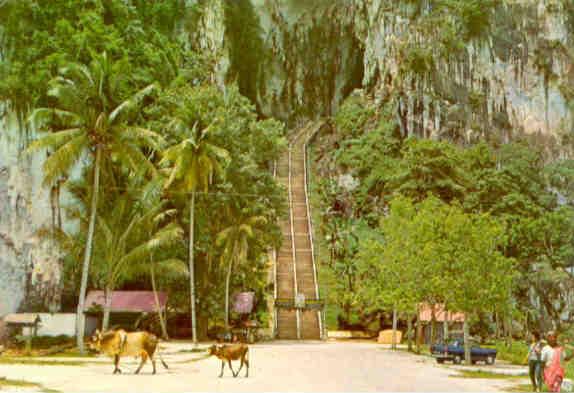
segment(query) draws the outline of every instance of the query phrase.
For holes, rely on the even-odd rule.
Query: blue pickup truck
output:
[[[464,358],[464,345],[462,341],[457,340],[450,344],[445,346],[444,344],[436,344],[430,347],[432,356],[436,358],[438,363],[443,363],[446,361],[451,361],[456,364],[460,364]],[[471,362],[474,364],[481,361],[489,365],[494,364],[497,353],[497,349],[483,348],[473,345],[471,348]]]

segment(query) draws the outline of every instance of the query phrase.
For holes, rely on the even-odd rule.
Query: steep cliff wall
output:
[[[549,136],[572,131],[571,101],[572,97],[574,33],[572,22],[572,4],[566,1],[503,1],[493,7],[484,24],[488,24],[480,34],[463,40],[459,36],[452,37],[444,27],[423,25],[424,17],[412,17],[413,12],[433,12],[423,9],[416,10],[398,6],[388,7],[388,2],[378,0],[366,7],[367,22],[362,31],[366,45],[364,86],[376,85],[375,90],[382,95],[389,94],[392,89],[398,90],[400,112],[405,132],[428,136],[461,132],[463,137],[485,136],[492,131],[504,139],[520,132]]]
[[[23,152],[27,136],[20,128],[13,113],[7,112],[0,122],[0,315],[17,310],[21,304],[29,309],[58,309],[60,298],[61,254],[48,238],[41,235],[41,230],[51,227],[53,219],[57,217],[54,194],[50,189],[42,186],[42,173],[41,166],[46,153],[27,155]]]
[[[434,1],[349,0],[345,1],[243,0],[231,3],[223,0],[203,2],[203,15],[198,34],[218,59],[217,77],[228,82],[238,80],[241,90],[253,100],[262,114],[292,120],[333,114],[343,98],[355,88],[362,88],[382,99],[393,97],[405,133],[427,136],[445,135],[455,138],[485,137],[493,134],[504,139],[521,132],[549,137],[572,130],[571,101],[573,97],[574,6],[566,0],[508,0],[480,3],[464,1],[469,7],[455,6],[438,11]],[[483,13],[472,14],[478,3]]]

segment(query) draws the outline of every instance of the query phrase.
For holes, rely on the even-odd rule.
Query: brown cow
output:
[[[141,357],[141,362],[134,374],[138,374],[149,357],[153,367],[153,374],[156,374],[156,365],[154,357],[157,348],[158,340],[156,336],[150,333],[144,331],[140,332],[132,332],[128,333],[121,329],[102,333],[97,330],[91,338],[90,344],[90,348],[98,351],[114,358],[114,362],[115,368],[113,374],[120,373],[119,362],[121,356],[128,356]],[[168,367],[162,358],[158,351],[157,353],[163,366],[167,369]]]
[[[224,345],[220,346],[212,345],[209,349],[209,354],[215,356],[221,360],[221,371],[219,377],[223,376],[225,362],[226,360],[232,372],[233,377],[237,377],[244,364],[246,365],[246,372],[245,377],[248,378],[249,366],[249,362],[248,357],[249,349],[247,345],[243,344],[235,344],[231,345]],[[233,360],[241,360],[240,367],[237,372],[234,372],[231,362]]]

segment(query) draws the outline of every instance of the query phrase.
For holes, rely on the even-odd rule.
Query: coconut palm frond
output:
[[[49,125],[56,119],[62,123],[67,125],[71,128],[78,127],[82,124],[81,119],[76,113],[69,111],[61,109],[55,108],[36,108],[31,114],[28,119],[28,122],[36,129],[40,129]]]
[[[46,159],[43,167],[44,173],[44,184],[48,185],[52,184],[57,179],[67,174],[74,164],[78,162],[86,148],[88,144],[87,136],[80,134],[67,142]]]
[[[187,264],[183,261],[174,257],[169,259],[151,262],[156,264],[156,269],[158,273],[165,276],[178,277],[189,277],[189,270]]]
[[[164,146],[166,142],[164,138],[159,134],[151,130],[139,127],[126,127],[121,134],[123,140],[134,141],[140,146],[143,147],[148,147],[158,151]]]
[[[154,175],[156,174],[156,169],[154,165],[147,158],[138,147],[127,144],[115,144],[113,147],[113,151],[117,154],[117,158],[125,164],[123,165],[130,167],[133,171],[132,175],[136,175],[139,173],[148,173]]]
[[[40,150],[49,148],[56,150],[73,139],[79,136],[83,133],[83,130],[79,128],[74,128],[47,134],[39,139],[32,142],[28,147],[26,151],[28,153],[34,153]]]
[[[153,92],[157,90],[157,86],[155,84],[151,84],[137,92],[128,99],[124,101],[113,110],[110,114],[108,119],[110,124],[114,124],[118,120],[122,117],[121,116],[134,109],[138,107],[142,102],[144,98],[148,96]]]
[[[131,251],[121,258],[118,264],[131,264],[140,262],[150,255],[150,253],[171,245],[181,240],[184,231],[179,227],[175,225],[169,228],[165,228],[159,231],[150,239],[144,243],[132,249]]]
[[[162,196],[163,186],[166,180],[156,172],[156,175],[149,181],[144,185],[140,194],[139,195],[138,201],[144,209],[149,208],[158,202]]]

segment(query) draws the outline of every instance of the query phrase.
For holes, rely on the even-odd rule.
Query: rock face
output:
[[[41,167],[45,153],[30,155],[23,154],[26,136],[19,128],[13,116],[7,114],[0,123],[0,316],[17,310],[20,304],[29,308],[57,310],[59,305],[61,262],[61,256],[51,241],[41,235],[40,229],[49,228],[52,222],[53,214],[49,188],[42,187],[42,174]]]
[[[436,1],[429,0],[186,0],[186,5],[199,7],[191,22],[182,20],[181,38],[187,44],[209,52],[213,58],[213,81],[223,87],[236,81],[242,93],[250,97],[262,115],[277,117],[293,125],[300,119],[311,119],[334,114],[344,98],[356,88],[373,97],[380,107],[387,106],[395,113],[404,134],[467,140],[475,138],[497,138],[503,142],[519,133],[534,135],[551,151],[560,136],[573,130],[574,88],[574,3],[570,0],[452,0],[452,13],[436,14]],[[53,193],[41,185],[42,154],[24,158],[21,154],[25,140],[13,119],[4,117],[0,125],[0,314],[15,310],[25,297],[30,303],[57,304],[61,257],[55,248],[36,233],[40,228],[48,228],[56,222]],[[483,13],[463,6],[481,4]]]
[[[342,100],[355,88],[361,88],[385,101],[391,96],[405,133],[430,137],[444,135],[469,139],[493,133],[505,140],[518,133],[537,134],[547,139],[572,130],[571,100],[574,96],[572,85],[574,81],[574,5],[567,0],[502,0],[487,9],[484,22],[479,15],[469,17],[466,23],[484,23],[484,31],[470,32],[468,37],[440,26],[450,19],[454,30],[464,19],[464,8],[459,19],[443,15],[433,21],[433,2],[429,0],[402,2],[387,0],[306,1],[298,0],[239,0],[229,7],[224,0],[201,2],[204,13],[196,33],[217,58],[215,73],[219,81],[237,80],[243,93],[253,100],[262,114],[292,122],[300,118],[313,118],[333,114]]]

